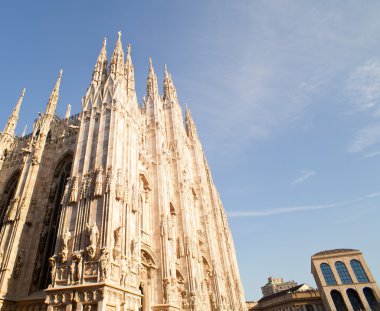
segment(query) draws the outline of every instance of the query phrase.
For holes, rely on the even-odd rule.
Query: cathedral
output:
[[[246,309],[234,246],[225,211],[214,183],[189,108],[183,114],[172,78],[166,67],[164,71],[163,94],[160,94],[156,75],[150,59],[145,97],[139,103],[136,96],[133,64],[130,44],[124,56],[120,32],[109,65],[105,39],[95,65],[90,84],[82,100],[82,112],[72,116],[69,105],[64,119],[56,115],[62,71],[60,72],[46,106],[46,111],[38,116],[29,135],[15,136],[15,130],[25,91],[23,91],[0,136],[0,310],[45,310],[170,311],[181,310],[212,311],[221,310],[242,311]]]

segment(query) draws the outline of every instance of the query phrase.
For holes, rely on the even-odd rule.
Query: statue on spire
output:
[[[121,31],[118,32],[118,37],[114,51],[111,59],[110,72],[110,76],[114,79],[121,77],[124,73],[124,52],[122,47],[121,36]]]

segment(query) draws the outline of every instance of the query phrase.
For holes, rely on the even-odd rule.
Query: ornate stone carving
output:
[[[72,203],[76,203],[78,199],[78,194],[79,180],[78,176],[74,176],[72,181],[71,188],[70,198],[69,202]]]
[[[51,281],[53,283],[51,283],[54,287],[55,282],[56,272],[56,261],[54,257],[50,257],[49,260],[50,271]]]
[[[107,168],[106,181],[106,188],[105,192],[108,193],[110,193],[112,188],[113,178],[113,170],[112,166],[110,166]]]
[[[114,230],[114,241],[113,256],[114,259],[117,260],[120,258],[121,252],[121,235],[122,225]]]
[[[6,221],[12,222],[16,220],[17,220],[18,208],[20,197],[17,196],[13,199],[12,199],[8,208],[7,215],[6,219],[8,220]]]
[[[66,262],[67,261],[68,249],[68,243],[72,236],[71,233],[67,227],[66,230],[62,235],[62,246],[60,254],[60,257],[62,262]]]
[[[94,191],[94,195],[95,197],[99,197],[102,196],[103,184],[103,170],[104,169],[100,168],[96,170],[95,185]]]
[[[100,274],[100,280],[106,280],[109,276],[109,250],[106,248],[102,248],[101,253],[102,251],[102,254],[99,261]]]
[[[127,284],[127,278],[129,271],[129,263],[126,257],[127,256],[122,255],[121,257],[120,266],[121,273],[120,280],[120,286],[126,286]]]
[[[117,171],[116,185],[115,192],[115,196],[117,200],[119,200],[123,199],[124,196],[123,177],[122,169],[119,168]]]
[[[23,249],[21,249],[18,253],[16,258],[13,273],[13,277],[14,279],[18,279],[19,275],[20,275],[20,271],[24,263],[24,256],[25,250]]]
[[[89,240],[89,245],[86,249],[88,254],[91,259],[95,258],[96,251],[99,238],[99,231],[95,221],[92,226],[88,224],[86,226],[87,228],[87,232]]]

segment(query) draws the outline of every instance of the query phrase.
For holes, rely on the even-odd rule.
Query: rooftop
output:
[[[347,249],[343,248],[341,249],[336,249],[321,251],[314,254],[313,256],[327,255],[331,254],[340,253],[351,252],[355,251],[356,252],[360,250],[354,249]]]

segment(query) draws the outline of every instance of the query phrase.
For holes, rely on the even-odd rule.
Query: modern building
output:
[[[262,293],[264,297],[270,295],[274,294],[287,289],[294,287],[298,285],[296,282],[292,281],[284,281],[283,278],[276,278],[270,277],[269,276],[268,281],[265,285],[261,287]]]
[[[0,137],[0,310],[6,310],[127,310],[206,310],[247,310],[231,233],[223,207],[203,151],[192,116],[187,108],[184,119],[172,78],[165,66],[164,74],[163,95],[159,93],[157,78],[150,60],[145,97],[138,103],[135,90],[134,68],[129,45],[125,59],[120,33],[108,67],[105,41],[95,65],[90,84],[82,100],[82,112],[71,117],[69,108],[64,119],[56,115],[62,71],[59,75],[46,107],[36,120],[31,134],[21,137],[14,135],[23,96],[23,92]]]
[[[353,249],[336,249],[318,252],[311,257],[311,270],[319,290],[326,309],[327,311],[364,310],[380,310],[380,292],[377,284],[360,251]]]
[[[313,288],[306,284],[302,284],[290,288],[286,290],[275,293],[264,297],[259,300],[256,305],[255,305],[248,310],[252,311],[324,311],[323,303],[320,297],[319,291]]]

